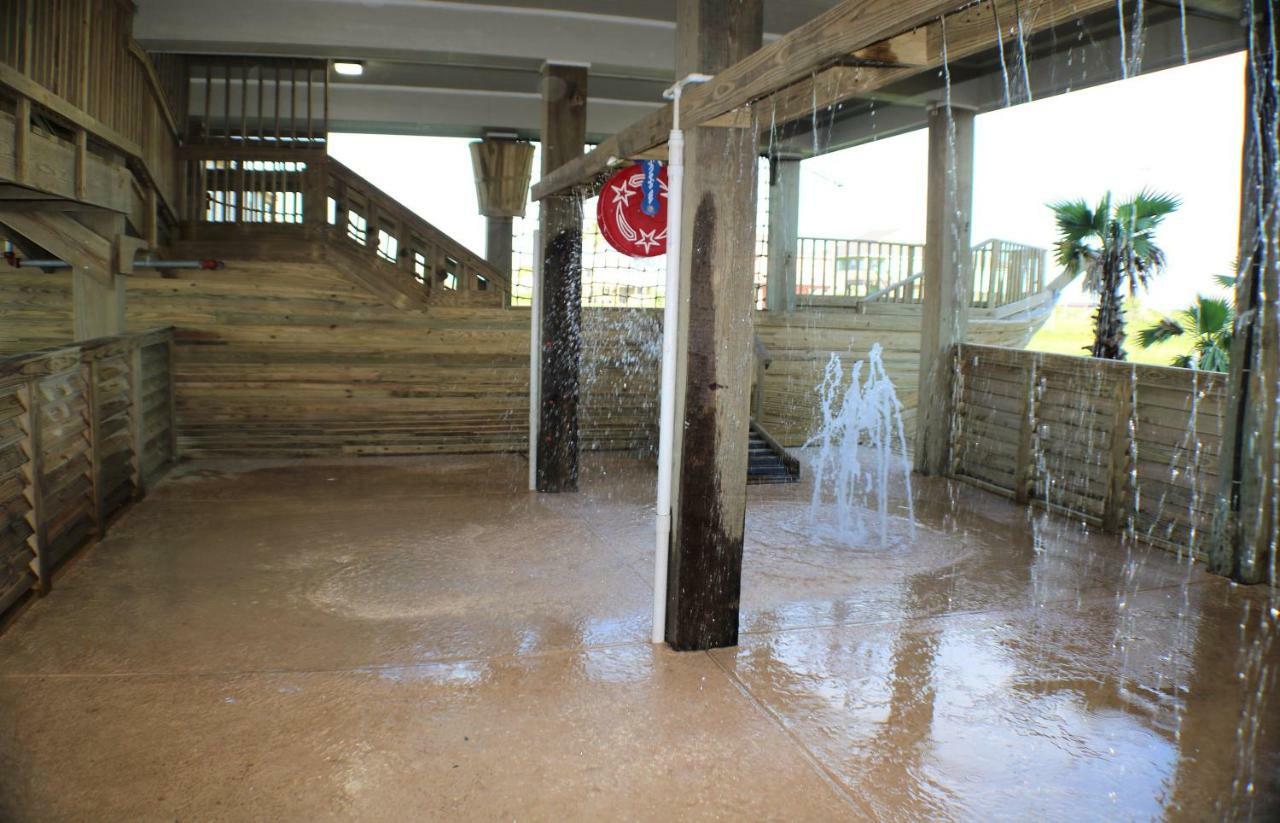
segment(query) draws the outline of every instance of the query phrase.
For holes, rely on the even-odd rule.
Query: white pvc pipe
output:
[[[529,425],[528,462],[529,466],[528,487],[530,491],[537,492],[537,440],[540,415],[540,361],[542,348],[540,315],[541,311],[541,290],[543,250],[541,246],[541,231],[535,229],[533,243],[534,252],[531,297],[530,349],[529,407]]]
[[[684,86],[694,82],[705,82],[710,79],[707,75],[691,74],[666,91],[664,96],[673,100],[673,128],[668,141],[666,288],[664,302],[660,402],[658,469],[656,497],[655,559],[652,643],[662,643],[665,638],[668,563],[670,546],[672,515],[672,492],[676,381],[676,355],[680,302],[680,263],[684,145],[684,138],[679,119],[680,96]]]

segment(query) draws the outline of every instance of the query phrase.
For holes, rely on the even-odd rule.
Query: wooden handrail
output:
[[[924,245],[860,239],[801,237],[798,241],[797,286],[808,291],[799,292],[805,302],[825,302],[859,306],[873,302],[919,303],[923,293],[911,287],[923,277]],[[975,308],[993,309],[1020,303],[1045,291],[1048,252],[1044,249],[994,238],[975,245],[973,249],[972,301]],[[856,267],[838,268],[841,260],[859,262]],[[884,284],[885,275],[897,278]]]
[[[415,253],[423,255],[422,265],[434,273],[439,282],[451,275],[457,277],[458,291],[474,291],[477,283],[472,280],[477,276],[484,278],[490,290],[501,292],[504,304],[510,302],[511,280],[483,258],[476,254],[388,194],[331,156],[324,163],[329,178],[329,191],[336,201],[339,214],[351,211],[350,194],[354,192],[365,202],[368,213],[359,214],[367,224],[364,244],[374,249],[376,260],[379,246],[378,232],[388,223],[393,230],[387,233],[396,240],[397,260],[393,264],[411,276],[415,276]],[[338,235],[347,235],[347,222],[339,219],[336,226]],[[434,254],[426,254],[427,249],[414,250],[419,241]],[[430,290],[438,284],[418,281]],[[449,261],[456,263],[456,267],[450,267]]]
[[[917,273],[907,278],[876,291],[869,294],[863,298],[863,302],[874,302],[889,294],[900,290],[907,286],[923,279],[923,273]]]

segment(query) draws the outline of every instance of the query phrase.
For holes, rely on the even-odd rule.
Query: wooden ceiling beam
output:
[[[725,70],[705,84],[688,88],[682,100],[682,126],[694,127],[769,94],[830,65],[833,61],[915,28],[930,19],[968,4],[969,0],[846,0]],[[672,124],[671,107],[665,106],[599,145],[594,151],[546,175],[533,190],[534,200],[560,193],[607,170],[611,158],[627,157],[666,142]]]
[[[803,27],[769,45],[719,75],[710,83],[687,90],[683,103],[681,124],[769,129],[847,100],[867,96],[896,82],[941,66],[945,61],[954,61],[995,47],[1000,42],[1040,32],[1106,8],[1114,8],[1114,0],[981,0],[975,3],[898,4],[895,24],[877,16],[873,42],[857,42],[843,27],[856,17],[867,28],[868,6],[882,13],[879,2],[849,0]],[[602,142],[594,151],[548,174],[533,187],[532,196],[536,201],[592,181],[620,160],[642,156],[666,142],[672,126],[672,113],[669,104]],[[919,20],[921,6],[950,6],[953,10],[928,22]],[[867,64],[838,65],[850,56]],[[751,94],[742,102],[725,109],[721,107]],[[804,71],[793,70],[801,65],[810,67]],[[903,24],[916,26],[903,32]],[[887,37],[886,30],[898,28]]]

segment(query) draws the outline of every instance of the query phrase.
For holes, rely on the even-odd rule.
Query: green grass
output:
[[[1049,319],[1027,346],[1029,350],[1082,356],[1086,357],[1093,338],[1093,306],[1058,305]],[[1161,312],[1129,301],[1126,307],[1126,353],[1130,361],[1147,364],[1169,366],[1176,355],[1190,353],[1191,341],[1186,338],[1175,338],[1147,349],[1142,348],[1136,344],[1136,331],[1152,324],[1165,315]]]

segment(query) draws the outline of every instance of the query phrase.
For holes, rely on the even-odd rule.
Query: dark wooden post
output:
[[[1276,510],[1280,484],[1274,471],[1280,456],[1280,404],[1276,401],[1280,382],[1280,206],[1280,152],[1277,119],[1280,115],[1280,91],[1277,87],[1275,42],[1280,35],[1280,13],[1273,2],[1246,1],[1249,22],[1240,244],[1240,270],[1236,290],[1237,317],[1227,391],[1228,407],[1219,474],[1221,486],[1209,560],[1213,571],[1244,583],[1277,582],[1274,555],[1280,522]]]
[[[540,236],[542,245],[540,403],[540,414],[537,437],[537,491],[554,493],[577,490],[579,437],[578,426],[579,372],[581,344],[581,277],[582,221],[581,204],[574,194],[543,199],[540,209]],[[545,64],[543,72],[542,171],[543,175],[584,154],[586,129],[587,70],[579,66]]]
[[[753,288],[756,198],[756,136],[751,128],[698,127],[686,131],[681,260],[681,316],[678,336],[677,415],[673,487],[673,529],[669,561],[666,640],[676,650],[692,650],[729,646],[737,643],[746,492],[753,323]],[[695,72],[715,74],[760,48],[763,28],[761,0],[682,0],[678,5],[676,48],[677,79]]]
[[[925,475],[945,475],[948,470],[949,456],[953,347],[964,340],[972,289],[971,209],[972,203],[975,111],[939,105],[930,111],[926,240],[924,265],[918,412],[914,461],[915,471]]]

